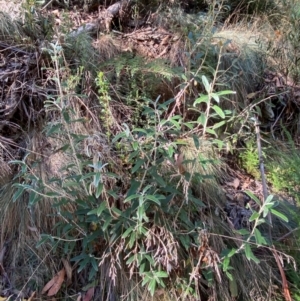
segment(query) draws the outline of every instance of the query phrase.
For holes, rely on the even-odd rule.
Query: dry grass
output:
[[[101,35],[97,40],[93,42],[93,45],[98,52],[100,56],[100,62],[106,62],[106,61],[115,57],[121,52],[121,49],[119,44],[117,40],[115,39],[110,35]]]
[[[56,99],[58,94],[62,101],[61,105],[72,109],[69,118],[73,120],[84,118],[85,122],[66,123],[60,111],[50,106],[43,116],[49,120],[48,129],[60,123],[64,125],[63,129],[51,138],[47,137],[41,131],[42,127],[32,130],[29,123],[23,126],[28,129],[27,133],[19,132],[26,145],[27,156],[22,156],[28,168],[27,172],[20,180],[27,180],[29,185],[41,185],[39,192],[44,194],[43,198],[34,204],[29,204],[29,196],[26,192],[16,202],[12,202],[14,190],[12,186],[16,181],[11,179],[11,171],[6,161],[1,158],[1,165],[8,175],[0,179],[5,184],[1,189],[0,199],[1,247],[7,245],[9,250],[5,255],[5,267],[14,287],[21,289],[29,280],[39,287],[43,285],[44,279],[49,278],[49,269],[53,275],[60,265],[61,250],[52,251],[50,246],[46,244],[39,248],[34,247],[44,232],[55,235],[57,222],[62,221],[58,214],[58,210],[67,210],[76,222],[76,200],[85,200],[92,194],[94,187],[86,187],[81,180],[73,190],[68,189],[72,176],[90,172],[89,168],[83,169],[79,158],[95,163],[100,162],[111,163],[110,170],[122,176],[122,181],[130,179],[132,175],[121,165],[122,161],[113,150],[108,138],[102,133],[104,127],[100,119],[99,101],[94,90],[94,78],[89,72],[78,74],[72,87],[70,70],[64,66],[58,73],[61,80],[67,79],[60,96],[57,82],[52,81],[53,72],[49,74],[43,83],[46,90],[49,82],[52,88],[49,92]],[[177,173],[182,182],[171,181],[182,188],[185,194],[190,187],[204,206],[192,208],[188,200],[176,199],[187,211],[191,223],[202,223],[209,234],[205,245],[198,237],[195,256],[182,247],[175,234],[185,230],[177,219],[163,221],[165,225],[147,225],[149,234],[142,243],[137,239],[136,246],[140,243],[147,245],[155,260],[167,269],[171,266],[179,266],[177,275],[174,271],[174,283],[167,283],[167,289],[158,291],[152,300],[188,300],[178,288],[181,280],[179,273],[198,270],[201,274],[195,282],[200,295],[209,300],[231,300],[239,294],[245,300],[269,300],[274,297],[271,291],[278,284],[279,274],[268,250],[259,248],[256,255],[262,259],[260,266],[247,260],[244,255],[239,254],[232,259],[232,272],[234,279],[231,284],[218,265],[222,250],[240,247],[240,236],[236,234],[227,220],[224,212],[225,196],[219,184],[229,180],[227,173],[228,168],[208,140],[200,140],[200,147],[196,148],[192,139],[185,139],[185,144],[179,148],[184,162],[177,161]],[[216,42],[231,40],[223,49],[220,70],[220,79],[224,84],[230,82],[230,88],[238,92],[236,98],[231,99],[232,108],[246,98],[247,94],[255,90],[260,80],[263,67],[259,45],[256,42],[256,35],[251,32],[228,29],[215,34]],[[95,243],[99,245],[101,258],[98,281],[102,291],[95,294],[95,299],[103,301],[106,297],[103,292],[107,292],[108,298],[126,300],[150,300],[149,291],[140,285],[140,279],[135,268],[130,279],[130,267],[126,266],[124,257],[129,253],[139,251],[125,249],[124,240],[120,239],[112,245],[95,237]],[[69,45],[70,54],[64,57],[69,61],[73,60],[77,66],[84,66],[98,72],[97,63],[116,57],[120,51],[120,47],[111,36],[103,35],[94,45],[95,49],[90,49],[92,40],[85,36]],[[114,119],[113,135],[121,130],[121,122],[125,119],[130,123],[130,108],[113,99],[110,103]],[[173,64],[186,66],[186,58],[183,53],[183,42],[179,40],[171,48],[170,57]],[[274,227],[274,236],[280,237],[286,233],[291,225],[282,224],[277,221]],[[3,17],[2,27],[3,37],[10,31],[17,32],[18,28],[10,27],[12,23],[9,18]],[[200,272],[199,256],[203,246],[210,261]],[[115,179],[104,176],[102,180],[106,189],[118,188]],[[167,163],[162,173],[167,179],[175,171]],[[74,95],[79,82],[87,98],[81,98]],[[76,291],[86,284],[88,276],[83,274],[84,279],[78,279]],[[210,287],[207,280],[203,275],[210,270],[214,279]],[[65,198],[68,204],[54,207],[54,203]],[[182,180],[185,172],[192,175],[190,181]],[[55,198],[47,197],[47,192],[54,192],[59,195]],[[78,246],[70,256],[76,255],[83,250]],[[24,108],[17,115],[28,117]],[[58,150],[67,144],[71,147],[63,151]],[[75,140],[80,136],[86,136],[81,140]],[[109,201],[103,193],[103,201]],[[40,94],[39,102],[45,95]],[[53,178],[57,178],[58,182],[52,182]],[[47,67],[53,66],[45,61]],[[32,105],[32,112],[37,116]]]
[[[11,19],[15,19],[19,18],[22,10],[22,4],[23,0],[13,0],[5,1],[1,0],[0,3],[0,11],[5,14],[9,15]]]
[[[12,17],[8,12],[2,11],[0,9],[0,39],[1,41],[5,41],[6,43],[10,41],[21,41],[23,36],[24,36],[23,31],[21,27]]]
[[[249,103],[247,96],[251,93],[257,91],[263,81],[263,74],[266,67],[266,63],[264,59],[265,52],[257,42],[259,37],[257,33],[253,30],[245,28],[244,29],[228,28],[216,33],[213,38],[216,44],[221,41],[225,46],[222,46],[221,61],[219,68],[219,74],[218,83],[224,84],[225,87],[237,93],[229,97],[230,101],[223,101],[222,106],[228,109],[235,109],[239,112],[246,107]]]

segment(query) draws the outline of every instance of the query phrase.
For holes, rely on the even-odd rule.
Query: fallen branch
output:
[[[99,31],[110,32],[111,30],[111,23],[113,19],[119,15],[120,16],[127,10],[132,0],[122,0],[113,4],[106,9],[103,10],[99,12],[99,16],[96,22],[90,23],[85,24],[81,26],[76,30],[70,33],[69,36],[74,38],[83,33],[92,33],[90,34],[96,33]]]

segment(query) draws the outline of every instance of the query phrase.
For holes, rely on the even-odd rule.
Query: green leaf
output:
[[[217,137],[217,133],[212,129],[208,128],[207,127],[206,132],[213,135]]]
[[[142,282],[142,287],[152,279],[150,278],[146,275],[145,275]]]
[[[101,195],[103,188],[103,183],[99,183],[96,187],[98,188],[96,188],[95,197],[98,198],[99,198],[100,194]]]
[[[266,206],[264,206],[263,209],[263,215],[264,219],[268,214],[269,212],[269,208]]]
[[[130,265],[135,259],[136,255],[132,255],[131,258],[130,256],[126,262],[127,265]]]
[[[93,177],[93,183],[94,187],[97,187],[101,179],[101,173],[100,172],[96,172],[94,176]]]
[[[233,281],[233,277],[232,274],[227,271],[225,272],[227,276],[230,280],[231,281]]]
[[[249,191],[245,191],[245,193],[259,205],[261,205],[261,201],[251,192]]]
[[[96,260],[95,257],[91,257],[91,264],[94,270],[97,271],[98,271],[98,265]]]
[[[247,230],[245,229],[241,229],[239,230],[235,230],[235,232],[241,235],[248,235],[251,233]]]
[[[20,198],[23,193],[25,189],[23,187],[19,187],[15,193],[14,194],[12,198],[13,203],[14,202]]]
[[[210,85],[205,75],[203,75],[202,78],[202,82],[204,86],[206,91],[208,94],[211,93],[211,83]]]
[[[217,92],[216,94],[220,96],[233,94],[237,94],[235,93],[237,92],[229,90],[225,90],[223,91]]]
[[[193,138],[194,144],[197,150],[199,149],[200,145],[199,137],[198,137],[195,135],[193,135]]]
[[[228,267],[229,267],[230,259],[229,257],[225,257],[222,263],[223,272],[227,271]]]
[[[154,279],[152,279],[149,284],[148,287],[148,289],[152,297],[154,296],[156,285],[156,280]]]
[[[167,278],[169,276],[167,272],[163,271],[159,271],[155,273],[155,276],[161,278]]]
[[[145,160],[140,158],[139,158],[134,166],[131,171],[132,173],[132,174],[136,172],[136,171],[140,169],[140,168],[145,162]]]
[[[157,184],[158,183],[160,187],[166,187],[167,184],[166,183],[163,178],[162,176],[161,178],[160,174],[159,176],[155,170],[155,173],[153,175],[156,182],[157,180]]]
[[[144,129],[140,128],[136,128],[131,131],[133,132],[137,132],[145,134],[147,134],[147,131]]]
[[[37,249],[38,248],[48,240],[50,240],[50,235],[42,234],[41,235],[41,240],[38,241],[36,245]]]
[[[90,215],[95,214],[99,217],[106,208],[107,205],[105,201],[102,201],[101,205],[99,207],[88,212],[87,215]]]
[[[222,126],[227,122],[224,121],[220,121],[222,122],[215,123],[212,128],[212,129],[216,129]]]
[[[271,213],[273,214],[284,221],[287,222],[289,221],[287,217],[283,214],[274,209],[270,209]]]
[[[46,136],[50,137],[49,136],[55,133],[59,133],[61,130],[62,124],[55,124],[57,125],[53,125],[47,130],[46,135]]]
[[[223,119],[225,118],[225,115],[223,111],[219,106],[216,105],[212,106],[212,107],[217,114]]]
[[[233,256],[235,253],[236,255],[236,249],[235,248],[231,249],[232,250],[228,253],[227,257],[229,257],[229,258]]]
[[[136,233],[134,232],[132,232],[130,238],[130,242],[129,240],[128,247],[131,249],[132,248],[136,240]]]
[[[255,230],[254,228],[254,233],[256,241],[256,242],[258,245],[262,245],[267,244],[266,240],[265,239],[261,234],[259,230],[256,228]]]
[[[146,200],[150,200],[157,204],[159,206],[161,206],[161,204],[159,200],[160,199],[155,198],[157,197],[153,195],[146,195],[145,198]]]
[[[141,196],[138,194],[133,194],[135,195],[131,195],[125,198],[124,203],[126,203],[132,200],[133,199],[138,198]]]
[[[18,164],[26,166],[26,163],[24,161],[16,160],[12,160],[7,163],[9,164]]]
[[[261,224],[266,223],[266,220],[263,218],[259,219],[257,222],[257,226]]]
[[[250,246],[247,242],[247,244],[245,244],[245,254],[247,258],[249,261],[252,260],[256,263],[258,264],[260,262],[258,258],[256,257],[255,256],[252,251]]]
[[[193,105],[195,108],[196,104],[203,103],[207,103],[209,101],[209,97],[206,95],[202,95],[194,101]]]
[[[134,151],[138,150],[139,143],[137,142],[139,141],[133,141],[132,143],[132,147]]]
[[[264,204],[268,204],[271,203],[272,199],[273,201],[274,195],[268,195],[268,196],[264,202]]]
[[[197,122],[201,124],[201,125],[205,125],[207,120],[206,115],[203,113],[201,113],[197,120]]]
[[[62,113],[63,116],[65,121],[67,124],[70,123],[70,117],[69,113],[65,110],[63,110]]]
[[[125,132],[122,132],[118,134],[113,138],[112,143],[114,143],[120,139],[126,137],[127,137]]]
[[[210,95],[218,104],[220,101],[218,94],[214,93],[211,93]]]
[[[255,211],[254,211],[249,219],[250,222],[256,220],[258,217],[259,219],[259,213]]]
[[[123,233],[122,237],[123,239],[127,237],[133,230],[133,227],[132,226],[130,227]]]

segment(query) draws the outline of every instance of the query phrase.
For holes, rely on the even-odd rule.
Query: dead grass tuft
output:
[[[224,108],[231,109],[235,108],[238,112],[249,104],[247,99],[247,95],[259,89],[262,82],[264,71],[266,67],[265,52],[257,42],[259,36],[251,30],[240,30],[236,29],[226,29],[216,33],[213,38],[214,42],[217,43],[222,42],[223,46],[221,56],[221,63],[219,69],[219,77],[218,82],[222,83],[232,90],[237,92],[236,94],[229,96],[230,102],[224,100],[222,105]]]
[[[24,34],[21,28],[18,23],[14,20],[13,19],[11,15],[4,11],[0,11],[0,40],[3,41],[7,42],[12,41],[10,42],[17,41],[21,41],[24,36]]]
[[[113,58],[120,53],[121,49],[117,39],[113,39],[111,35],[101,35],[97,40],[92,43],[94,47],[98,52],[100,56],[100,62],[104,62],[108,60]]]

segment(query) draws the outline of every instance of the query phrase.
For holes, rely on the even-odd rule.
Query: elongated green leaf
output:
[[[33,187],[31,185],[25,184],[16,183],[11,186],[13,187],[22,188],[23,189],[27,189],[31,190]]]
[[[146,275],[143,279],[142,283],[142,287],[146,285],[145,284],[149,282],[151,279],[147,276]]]
[[[49,136],[55,133],[57,133],[61,131],[62,124],[55,124],[57,125],[53,125],[47,130],[46,135],[46,136],[50,137]]]
[[[261,205],[261,201],[251,192],[249,191],[245,191],[245,193],[259,205]]]
[[[208,128],[207,127],[206,132],[213,135],[217,137],[217,133],[215,132],[216,131],[210,128]]]
[[[241,230],[236,230],[234,231],[241,235],[249,235],[250,233],[248,230],[244,229],[239,229]]]
[[[136,128],[131,131],[133,132],[137,132],[145,134],[147,134],[147,131],[144,129],[140,128]]]
[[[7,163],[9,164],[18,164],[26,166],[26,163],[24,161],[16,160],[12,160]]]
[[[222,126],[227,122],[224,121],[220,121],[222,122],[215,123],[212,128],[212,129],[216,129]]]
[[[258,217],[259,219],[259,213],[255,211],[254,211],[249,219],[250,222],[256,220]]]
[[[261,224],[266,223],[266,220],[264,218],[260,218],[257,222],[257,226]]]
[[[270,209],[271,213],[278,217],[284,221],[287,222],[289,221],[287,217],[283,214],[274,209]]]
[[[225,257],[222,263],[223,272],[227,271],[230,261],[230,258],[229,257]]]
[[[14,202],[20,198],[24,191],[24,188],[20,187],[22,188],[18,188],[18,189],[14,194],[12,200]]]
[[[203,113],[201,113],[197,120],[197,122],[201,124],[201,125],[205,125],[207,121],[206,115]]]
[[[225,118],[225,115],[223,111],[219,106],[216,105],[212,106],[212,107],[217,114],[223,119]]]
[[[151,195],[147,195],[146,194],[145,199],[153,201],[155,203],[159,206],[161,205],[161,204],[158,198],[155,197],[157,196]]]
[[[169,276],[167,272],[163,271],[159,271],[155,273],[155,277],[163,278],[167,278]]]
[[[113,138],[112,142],[114,143],[120,139],[128,136],[126,136],[126,133],[122,132],[118,134]]]
[[[217,92],[216,94],[220,96],[233,94],[237,94],[235,93],[237,92],[229,90],[225,90],[223,91]]]
[[[136,233],[135,232],[131,232],[130,240],[128,245],[130,249],[131,249],[135,242],[136,238]]]
[[[265,239],[261,234],[259,230],[256,228],[255,230],[254,228],[254,233],[256,241],[257,244],[259,245],[263,245],[267,244],[266,240]]]
[[[142,165],[144,164],[145,160],[140,158],[138,159],[137,159],[136,163],[132,169],[132,171],[130,172],[134,173],[138,170],[139,170]]]
[[[234,248],[228,253],[227,257],[229,257],[229,258],[233,256],[235,253],[236,255],[236,249]]]
[[[127,237],[133,230],[133,227],[132,226],[130,227],[123,233],[122,237],[123,239]]]
[[[210,85],[205,75],[203,75],[202,78],[202,82],[204,86],[206,91],[208,94],[211,93],[211,83]]]
[[[97,197],[98,199],[101,194],[103,190],[103,183],[99,183],[96,189],[95,195],[96,199]]]
[[[249,261],[252,260],[256,263],[258,264],[260,262],[258,258],[256,257],[255,256],[252,251],[250,246],[247,242],[247,244],[245,244],[245,253],[246,257]]]
[[[268,215],[269,211],[268,207],[264,206],[266,207],[263,207],[263,218],[264,218]]]
[[[233,281],[233,277],[232,274],[227,271],[225,272],[228,278],[232,281]]]
[[[132,255],[131,258],[130,256],[126,262],[127,265],[130,265],[135,259],[136,255]]]
[[[106,209],[107,203],[104,201],[102,201],[101,205],[99,207],[88,212],[87,215],[97,214],[95,215],[100,216],[105,209]]]
[[[156,280],[154,279],[152,279],[149,284],[148,287],[148,289],[152,297],[154,296],[156,285]]]
[[[193,105],[195,108],[196,104],[204,103],[207,103],[209,101],[209,97],[206,95],[202,95],[194,101]]]
[[[212,93],[210,94],[213,99],[218,103],[220,102],[220,100],[218,94],[214,93]]]
[[[264,202],[264,204],[270,204],[272,201],[274,197],[274,195],[268,195],[268,196]]]

